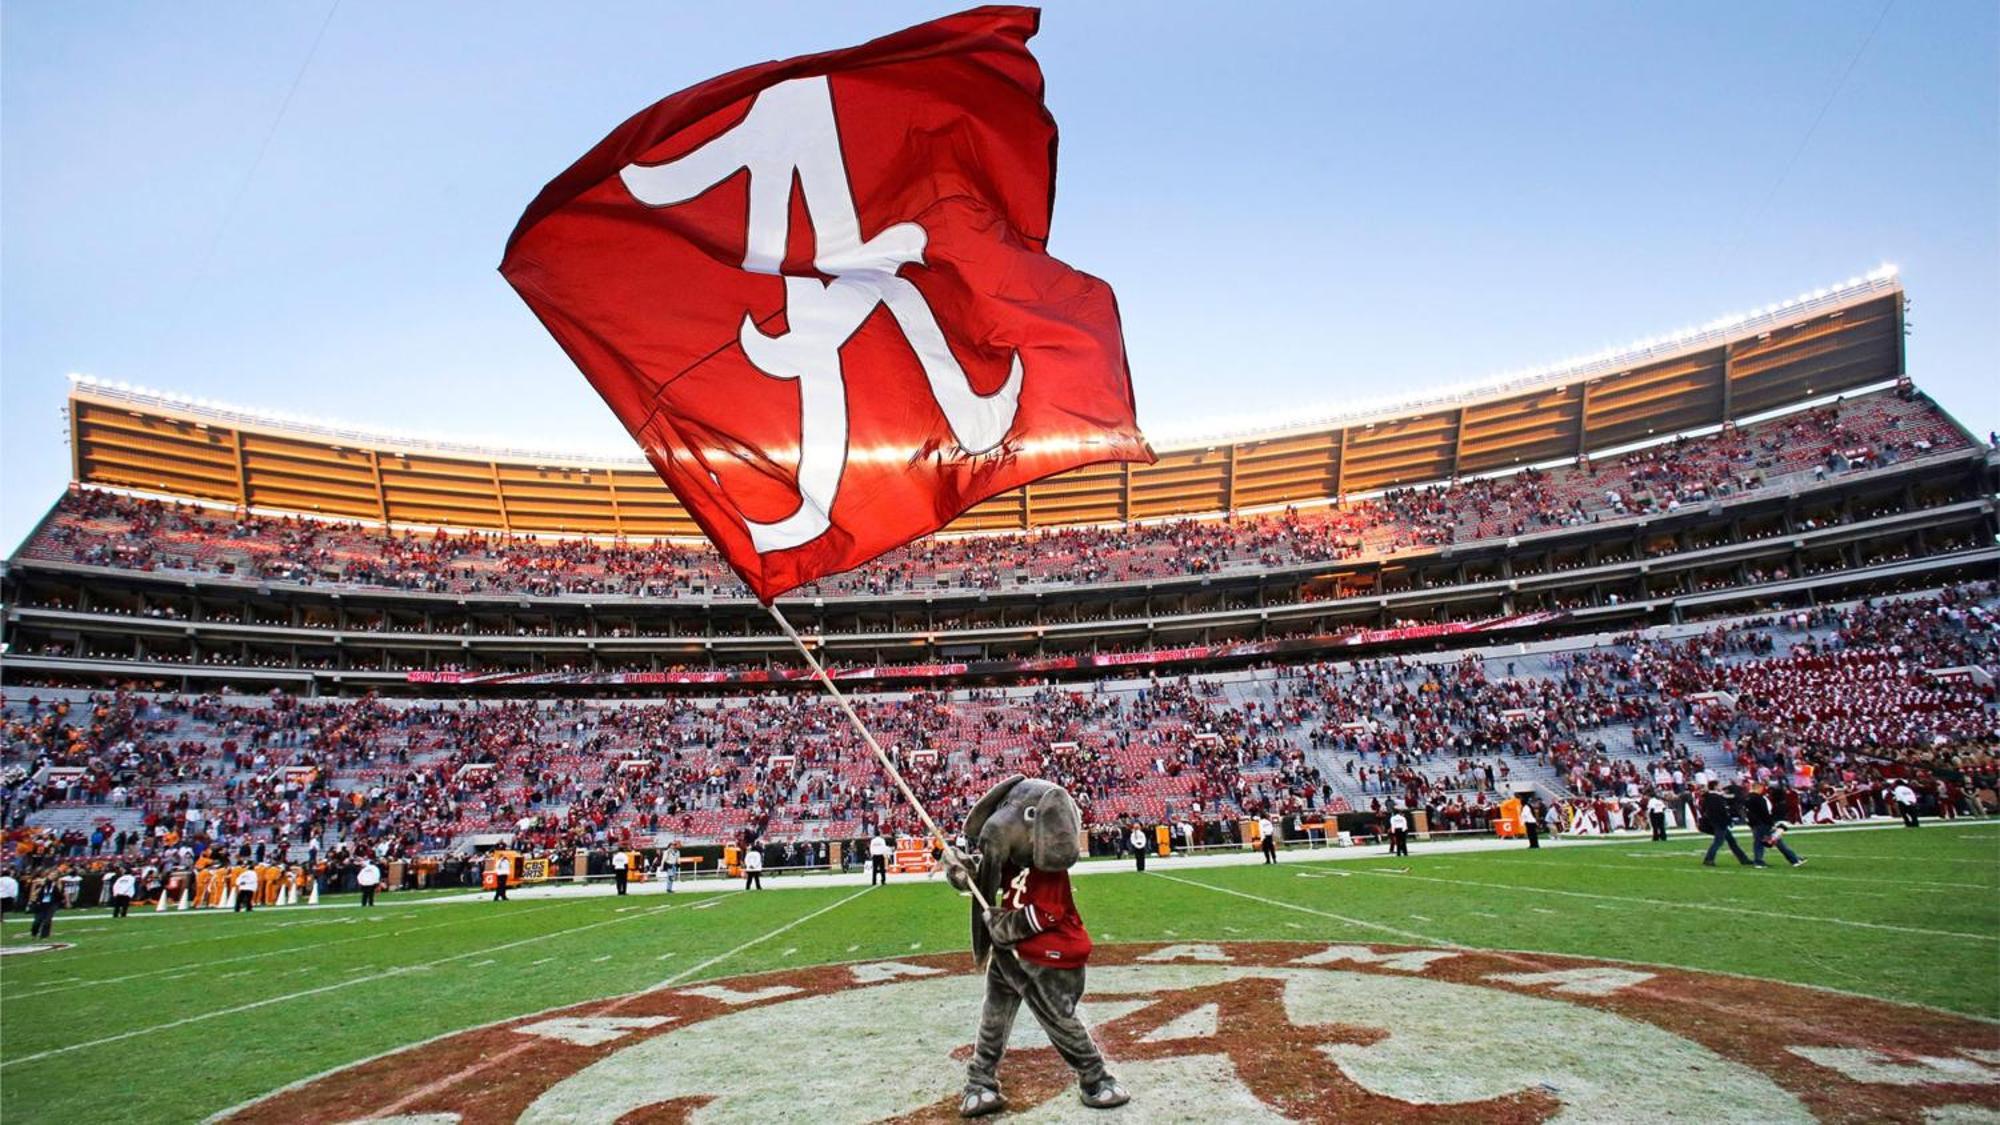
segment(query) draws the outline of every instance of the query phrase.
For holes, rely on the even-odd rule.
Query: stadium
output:
[[[1657,964],[1656,944],[1755,915],[1765,891],[1696,889],[1649,859],[1687,854],[1701,775],[1740,773],[1777,786],[1807,856],[1844,933],[1807,971],[1683,948],[1693,967],[1825,984],[1984,1018],[1995,1013],[1992,833],[1979,829],[1882,848],[1873,835],[1817,837],[1890,814],[1898,782],[1920,791],[1920,816],[1987,825],[1994,806],[1995,456],[1903,371],[1902,286],[1887,271],[1682,337],[1457,397],[1162,451],[1156,466],[1085,470],[987,501],[944,534],[789,599],[798,619],[929,805],[951,822],[1008,772],[1058,779],[1078,797],[1096,866],[1122,873],[1083,884],[1110,940],[1188,947],[1197,963],[1249,940],[1488,945],[1462,936],[1516,895],[1555,916],[1686,904],[1685,921],[1510,937],[1523,948]],[[201,913],[229,902],[232,870],[261,871],[270,918],[353,903],[362,850],[381,858],[390,891],[345,955],[294,938],[357,916],[159,940],[159,922],[103,938],[116,961],[10,960],[8,1060],[28,1067],[144,1030],[213,965],[302,961],[299,977],[235,970],[278,997],[511,951],[531,969],[543,939],[650,915],[669,845],[695,909],[718,904],[754,847],[771,879],[800,892],[617,936],[603,980],[537,982],[528,1012],[642,984],[874,956],[948,955],[953,897],[931,882],[923,833],[801,666],[643,465],[397,441],[76,379],[67,405],[76,479],[6,566],[7,819],[17,853],[78,873],[77,906],[108,902],[112,870],[141,871],[140,910]],[[1663,795],[1671,836],[1658,852],[1579,846],[1537,877],[1475,849],[1515,831],[1502,802],[1525,798],[1560,840],[1618,842]],[[1409,809],[1418,846],[1466,847],[1410,900],[1298,893],[1296,878],[1432,879],[1378,858],[1392,810]],[[462,1013],[381,1018],[306,1057],[360,1056],[512,1009],[511,985]],[[896,840],[890,895],[927,920],[913,942],[853,897],[875,833]],[[492,920],[468,904],[499,853],[514,859],[534,924]],[[158,994],[104,1030],[97,971]],[[1284,841],[1284,883],[1258,868],[1196,866],[1252,853],[1261,823]],[[784,925],[838,904],[847,942],[814,950]],[[683,979],[658,962],[727,950],[768,921],[782,933]],[[637,861],[640,912],[608,914],[615,851]],[[156,1109],[168,1117],[232,1105],[168,1081]],[[1187,901],[1164,913],[1108,889],[1144,876]],[[1208,919],[1225,895],[1268,904],[1237,928]],[[1155,854],[1152,875],[1124,874],[1135,827]],[[1899,856],[1944,879],[1881,878]],[[245,1114],[301,1112],[282,1098]]]
[[[1045,410],[1042,373],[1103,343],[1101,281],[1057,279],[1037,238],[994,291],[1061,310],[990,372],[923,333],[1007,336],[936,289],[869,272],[819,247],[800,266],[782,230],[784,332],[723,301],[727,344],[671,379],[634,417],[618,381],[653,356],[606,343],[630,317],[591,321],[567,301],[547,232],[595,220],[549,185],[510,242],[504,274],[637,440],[595,453],[367,428],[76,373],[63,396],[68,485],[33,497],[37,517],[0,568],[0,1113],[8,1122],[2000,1121],[2000,438],[1972,423],[1991,406],[1911,370],[1913,327],[1903,274],[1884,264],[1845,281],[1579,358],[1336,411],[1276,406],[1214,433],[1117,446],[1137,433],[1121,342],[1091,367],[1114,408]],[[935,53],[987,52],[978,75],[1025,64],[1052,199],[1053,125],[1027,52],[1033,14],[986,8],[810,59],[834,75],[872,50],[874,67],[919,67]],[[744,385],[704,416],[675,381],[699,382],[716,352],[799,386],[777,492],[823,528],[772,546],[799,518],[716,508],[761,488]],[[759,64],[674,96],[619,128],[671,123],[718,146],[821,78]],[[869,299],[828,351],[850,443],[817,493],[810,300],[859,289]],[[867,541],[865,484],[922,527],[785,582],[753,564],[814,549],[819,536]],[[681,99],[720,87],[750,107],[722,129],[672,116]],[[886,457],[867,409],[895,391],[919,455]],[[819,240],[833,230],[809,153],[782,167]],[[688,274],[757,274],[757,157],[747,169],[748,250]],[[908,38],[977,21],[1029,21],[1013,45]],[[925,211],[933,239],[924,268],[976,256]],[[1004,404],[1006,438],[981,448],[962,419]],[[867,147],[844,102],[832,159]],[[1045,419],[1084,417],[1113,438],[1097,447]],[[727,209],[691,188],[650,206]],[[912,480],[944,498],[909,517]]]

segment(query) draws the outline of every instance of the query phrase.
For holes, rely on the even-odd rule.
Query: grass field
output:
[[[111,920],[103,911],[61,914],[54,935],[74,948],[0,958],[0,1117],[13,1124],[101,1119],[191,1121],[327,1069],[471,1026],[595,998],[779,968],[964,949],[966,905],[939,882],[912,881],[882,889],[826,886],[747,894],[720,888],[677,894],[444,904],[391,895],[373,912],[342,906]],[[2000,1018],[2000,827],[1962,820],[1913,831],[1800,831],[1793,839],[1811,863],[1802,869],[1700,868],[1693,839],[1452,854],[1317,863],[1293,852],[1279,865],[1179,869],[1164,860],[1143,876],[1125,871],[1077,879],[1076,898],[1098,942],[1332,940],[1570,953],[1767,978],[1931,1006],[1988,1020]],[[25,944],[28,920],[9,915],[0,943]]]

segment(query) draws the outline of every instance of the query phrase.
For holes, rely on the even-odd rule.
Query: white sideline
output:
[[[593,1014],[599,1016],[615,1011],[639,997],[671,987],[702,971],[857,899],[875,889],[870,886],[799,917],[688,968],[648,988],[616,999]],[[393,1117],[415,1103],[460,1083],[488,1069],[542,1045],[532,1039],[523,1039],[519,1044],[493,1055],[483,1056],[478,1062],[405,1093],[391,1104],[373,1112],[372,1117]]]
[[[1253,849],[1230,850],[1164,857],[1149,855],[1149,872],[1260,865],[1262,854]],[[1386,843],[1323,847],[1288,846],[1280,852],[1283,863],[1333,863],[1388,858]],[[1526,851],[1524,841],[1481,835],[1452,839],[1412,840],[1413,850],[1425,855]],[[767,868],[765,886],[773,891],[867,885],[868,872],[863,869],[847,872],[793,876],[777,875]],[[1646,830],[1630,830],[1608,835],[1542,837],[1544,849],[1644,844],[1650,836]],[[564,884],[513,889],[510,896],[520,899],[607,897],[616,893],[609,884]],[[1883,817],[1868,821],[1793,828],[1794,839],[1832,833],[1886,830],[1900,826],[1899,820]],[[1073,877],[1132,873],[1129,858],[1087,860],[1070,869]],[[434,897],[412,905],[485,901],[491,892],[472,891],[465,894]],[[686,893],[733,886],[734,880],[706,879],[698,883],[683,879],[680,884]],[[942,879],[917,875],[891,875],[890,886],[943,883]],[[632,895],[665,895],[664,884],[651,881],[629,885]],[[1706,844],[1708,836],[1679,828],[1670,832],[1672,840]],[[2000,817],[1984,820],[1955,822],[1962,826],[2000,827]]]
[[[0,1070],[17,1065],[121,1041],[350,987],[423,971],[452,962],[529,945],[650,916],[686,905],[676,903],[533,936],[476,950],[456,954],[413,965],[395,966],[381,972],[190,1016],[159,1024],[0,1061]]]
[[[1528,884],[1495,883],[1365,869],[1357,874],[1397,880],[1411,880],[1537,895],[1551,895],[1600,901],[1738,914],[1791,922],[1832,924],[1860,928],[1988,942],[2000,942],[2000,934],[1986,934],[1930,929],[1823,916],[1794,914],[1706,903],[1613,895],[1558,889]]]

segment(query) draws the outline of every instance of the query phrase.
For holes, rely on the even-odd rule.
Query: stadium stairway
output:
[[[25,822],[30,826],[44,829],[58,834],[74,830],[87,833],[100,824],[107,825],[111,833],[142,829],[144,821],[142,812],[138,809],[108,805],[66,803],[46,807],[28,815]]]

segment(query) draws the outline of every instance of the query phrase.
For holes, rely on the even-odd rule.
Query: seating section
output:
[[[1969,446],[1973,441],[1923,395],[1885,392],[1718,434],[1564,468],[1403,490],[1335,506],[1252,517],[1049,530],[1013,535],[925,539],[802,591],[827,595],[1075,586],[1361,558],[1648,514]],[[79,489],[65,496],[19,557],[149,571],[187,571],[279,582],[457,593],[667,597],[692,595],[748,597],[748,591],[709,548],[666,541],[608,543],[462,532],[389,532],[354,523],[236,514]]]
[[[861,696],[856,706],[930,809],[951,826],[992,782],[1015,771],[1057,780],[1075,792],[1091,826],[1228,821],[1244,816],[1304,817],[1420,806],[1435,826],[1481,828],[1507,793],[1630,801],[1651,792],[1685,793],[1704,773],[1789,783],[1811,802],[1916,771],[1991,784],[2000,732],[1990,675],[2000,669],[2000,585],[1720,625],[1559,642],[1505,658],[1458,654],[1060,687]],[[480,834],[504,834],[533,849],[633,840],[821,840],[916,828],[860,740],[830,703],[807,694],[619,702],[327,700],[15,690],[0,701],[0,796],[10,834],[30,833],[69,854],[144,853],[190,840],[304,849],[367,842],[401,855],[461,849]]]

